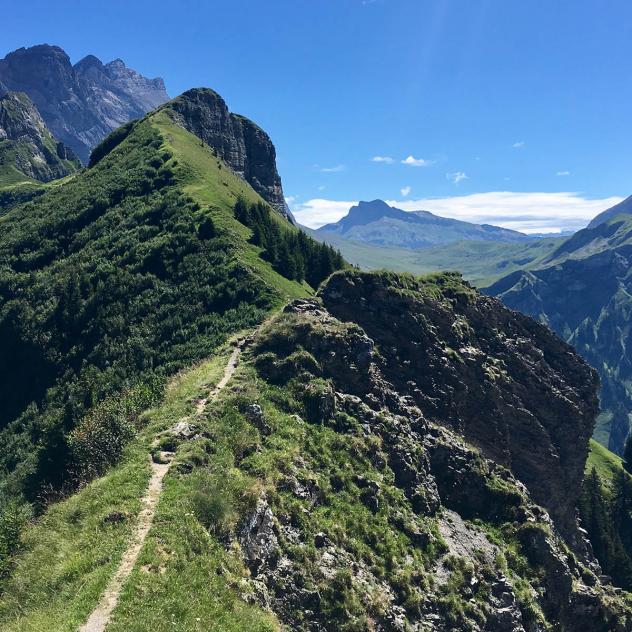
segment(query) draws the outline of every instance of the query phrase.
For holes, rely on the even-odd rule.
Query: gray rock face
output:
[[[29,48],[21,48],[9,54],[0,61],[0,94],[7,91],[20,91],[26,93],[35,104],[53,135],[72,149],[85,164],[88,160],[91,149],[113,130],[129,120],[143,116],[148,111],[169,100],[162,79],[148,79],[130,69],[119,59],[104,65],[96,57],[89,55],[73,66],[67,54],[57,46],[39,45]]]
[[[413,400],[425,416],[461,433],[488,457],[510,469],[529,488],[535,499],[551,512],[561,530],[571,534],[575,528],[575,508],[583,476],[588,444],[598,410],[596,373],[567,345],[546,328],[526,317],[506,309],[497,301],[462,289],[452,292],[448,288],[439,302],[424,292],[422,285],[416,288],[392,287],[386,278],[369,274],[351,272],[333,275],[321,292],[326,308],[337,318],[359,324],[379,347],[382,355],[381,369],[385,378]]]
[[[7,92],[0,100],[0,179],[10,182],[21,174],[29,178],[44,182],[63,177],[77,170],[80,166],[76,157],[68,147],[54,139],[31,100],[23,93]]]
[[[270,137],[253,122],[242,116],[230,113],[222,97],[211,89],[192,89],[170,102],[168,106],[178,124],[197,136],[216,151],[217,155],[221,158],[276,210],[292,221],[291,215],[284,198],[280,177],[276,168],[276,152]]]
[[[468,290],[466,285],[450,276],[427,290],[389,276],[351,271],[333,275],[321,289],[320,298],[293,302],[267,333],[263,330],[253,344],[254,364],[263,380],[290,388],[307,412],[314,390],[334,394],[335,407],[326,414],[304,421],[337,434],[331,444],[348,445],[341,459],[325,460],[316,445],[285,465],[267,514],[264,504],[246,518],[239,536],[246,564],[257,572],[248,587],[253,600],[273,610],[288,629],[313,632],[353,629],[400,632],[536,632],[552,629],[579,632],[632,632],[632,611],[614,587],[600,580],[600,568],[582,542],[568,498],[576,499],[581,477],[573,467],[584,452],[591,432],[586,414],[596,414],[594,373],[565,345],[541,327]],[[386,532],[409,540],[405,556],[393,555],[391,567],[380,571],[358,552],[356,537],[374,547],[386,540]],[[365,509],[362,522],[322,519],[340,502]],[[452,370],[469,390],[451,391],[463,407],[450,408],[451,398],[441,391],[458,383],[448,377]],[[529,405],[532,432],[516,421],[516,411]],[[472,376],[471,361],[490,363],[484,375]],[[311,364],[296,362],[296,351],[313,356]],[[571,470],[560,483],[559,459]],[[519,462],[518,446],[535,458]],[[404,357],[403,337],[414,354]],[[288,373],[288,358],[294,358],[295,373]],[[275,546],[252,547],[249,543],[261,541]],[[396,569],[407,568],[404,581]],[[552,393],[544,406],[543,392]],[[379,609],[371,596],[379,595]]]

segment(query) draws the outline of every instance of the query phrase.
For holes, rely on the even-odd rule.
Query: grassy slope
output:
[[[123,460],[105,476],[67,500],[54,505],[23,534],[24,549],[0,603],[0,630],[75,630],[93,608],[120,558],[140,507],[139,501],[149,478],[149,445],[156,434],[191,412],[193,395],[205,395],[221,374],[229,351],[224,348],[209,360],[178,376],[170,387],[165,404],[143,416],[147,426],[126,449]],[[196,520],[190,518],[191,481],[169,477],[153,530],[140,562],[140,566],[160,568],[165,551],[186,561],[165,575],[136,570],[119,610],[125,623],[114,623],[114,629],[137,630],[173,630],[172,614],[177,617],[181,629],[206,630],[210,621],[221,621],[223,630],[275,630],[277,626],[273,619],[237,599],[218,570],[235,561],[226,560],[223,546],[210,543],[208,533]],[[237,249],[236,256],[263,285],[275,291],[274,306],[279,306],[289,299],[312,294],[311,287],[285,279],[259,257],[260,248],[247,243],[251,231],[233,218],[232,208],[239,195],[255,203],[259,196],[193,135],[171,123],[166,113],[160,111],[146,120],[161,132],[164,140],[162,148],[171,151],[178,163],[178,181],[182,189],[203,206],[203,213],[211,213],[216,228],[230,235]],[[135,605],[128,609],[128,600],[149,599],[151,607],[144,608],[140,617]],[[113,512],[121,512],[127,517],[123,522],[111,524],[103,519]],[[128,150],[123,142],[114,152]]]
[[[621,458],[593,439],[590,440],[590,449],[586,465],[586,472],[589,472],[594,466],[602,481],[607,484],[611,481],[615,474],[623,468],[623,463]]]
[[[194,397],[207,393],[220,378],[231,350],[227,344],[210,359],[176,377],[169,386],[165,403],[143,415],[145,429],[127,449],[124,460],[101,479],[91,484],[74,496],[52,507],[38,523],[29,528],[24,535],[25,551],[0,603],[0,629],[7,632],[73,631],[84,621],[96,603],[121,556],[139,510],[141,498],[149,477],[149,452],[152,438],[194,410]],[[108,629],[138,632],[149,630],[207,630],[210,622],[221,622],[224,631],[277,629],[270,617],[236,599],[217,570],[225,562],[223,548],[212,543],[207,533],[191,515],[190,500],[192,480],[169,475],[153,528],[129,587],[124,593],[117,624]],[[114,511],[127,515],[124,521],[112,525],[103,519]],[[168,559],[179,563],[167,564],[168,572],[160,572]]]
[[[242,197],[251,202],[258,202],[261,198],[246,182],[231,171],[222,160],[216,157],[212,150],[191,133],[172,123],[166,112],[160,111],[149,119],[157,127],[165,139],[169,149],[184,167],[181,176],[184,191],[203,206],[208,206],[214,223],[217,228],[230,234],[239,249],[239,258],[241,262],[247,264],[251,271],[267,285],[278,288],[286,298],[297,298],[313,292],[307,284],[300,285],[281,276],[258,256],[262,249],[247,243],[252,233],[250,229],[244,226],[233,217],[232,209],[238,197]],[[279,221],[287,225],[285,221],[279,217]]]

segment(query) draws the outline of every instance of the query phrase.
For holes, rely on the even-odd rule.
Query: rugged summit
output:
[[[575,507],[581,484],[588,446],[598,408],[596,375],[571,348],[546,328],[526,317],[506,309],[497,301],[480,295],[459,280],[458,275],[439,276],[435,288],[431,276],[426,283],[410,277],[384,274],[350,273],[334,275],[322,291],[322,298],[330,313],[342,320],[355,322],[363,328],[380,349],[380,368],[384,376],[415,404],[427,417],[452,429],[480,448],[487,457],[511,470],[530,490],[535,499],[552,513],[559,527],[571,532],[575,521]]]
[[[221,158],[276,210],[291,220],[291,215],[284,198],[280,177],[276,168],[276,153],[275,148],[268,134],[250,120],[240,115],[230,113],[222,97],[210,89],[192,89],[170,102],[166,108],[174,115],[174,121],[197,136],[214,149]]]
[[[104,64],[91,54],[73,66],[68,56],[61,48],[45,44],[16,50],[0,61],[0,93],[7,91],[18,91],[26,93],[35,104],[53,135],[72,149],[85,164],[88,160],[91,150],[110,132],[129,120],[140,117],[150,110],[167,101],[168,97],[162,79],[147,79],[135,71],[127,68],[120,59]]]
[[[8,92],[0,98],[0,184],[11,184],[29,179],[44,182],[63,177],[77,170],[80,165],[72,151],[62,143],[55,140],[42,119],[37,109],[25,93]]]

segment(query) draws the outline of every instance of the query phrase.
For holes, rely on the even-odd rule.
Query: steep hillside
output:
[[[336,223],[324,225],[317,230],[325,238],[331,233],[342,236],[349,240],[383,246],[418,249],[465,240],[500,242],[521,242],[530,240],[528,236],[518,232],[489,225],[480,225],[438,216],[426,211],[407,212],[390,206],[381,200],[375,200],[371,202],[361,202],[350,209],[348,214]]]
[[[0,187],[28,183],[35,181],[45,182],[64,177],[79,170],[80,165],[73,152],[62,143],[55,140],[42,119],[37,109],[25,94],[9,92],[0,98]]]
[[[147,79],[132,69],[128,69],[120,59],[104,64],[91,54],[72,66],[68,56],[61,48],[45,44],[16,50],[0,60],[0,95],[7,91],[25,92],[35,104],[54,137],[72,149],[85,165],[92,149],[113,130],[130,120],[138,118],[169,99],[162,79]]]
[[[587,531],[593,550],[599,558],[603,571],[612,577],[616,584],[632,591],[632,477],[624,470],[621,458],[611,452],[595,441],[591,440],[589,457],[586,466],[586,474],[579,505],[582,524]]]
[[[280,177],[276,168],[276,154],[275,149],[268,135],[253,122],[242,116],[230,113],[223,99],[216,93],[209,89],[189,90],[169,104],[169,111],[176,114],[172,117],[177,123],[190,131],[216,150],[218,156],[227,163],[230,168],[244,178],[256,192],[276,210],[292,222],[291,215],[284,198]]]
[[[159,463],[172,458],[151,530],[112,614],[107,631],[297,630],[314,631],[530,631],[614,632],[632,630],[631,597],[602,582],[598,568],[576,527],[573,506],[579,495],[596,401],[594,374],[570,348],[543,327],[474,292],[455,275],[436,275],[427,279],[350,271],[332,276],[317,298],[295,300],[242,342],[237,372],[214,400],[211,394],[240,348],[225,347],[169,384],[164,402],[141,416],[142,429],[116,468],[69,499],[51,508],[39,523],[25,530],[22,550],[0,603],[0,627],[6,631],[76,630],[93,611],[138,524],[142,497],[150,474],[149,453]]]
[[[0,216],[0,344],[4,352],[0,372],[0,437],[5,448],[0,457],[0,493],[13,497],[23,494],[36,503],[103,470],[110,462],[115,461],[132,430],[130,420],[141,404],[146,405],[159,391],[163,377],[206,356],[232,332],[259,322],[266,313],[289,298],[307,295],[313,291],[304,278],[316,284],[343,263],[330,249],[305,239],[299,243],[310,257],[286,257],[288,245],[298,238],[296,229],[268,207],[244,179],[232,171],[213,149],[174,122],[181,115],[167,106],[141,121],[121,128],[95,150],[93,166],[69,181]],[[257,209],[255,230],[265,228],[266,244],[253,237],[253,230],[234,218],[238,198],[243,207]]]
[[[607,437],[608,447],[616,453],[621,453],[629,427],[630,414],[632,410],[632,352],[630,348],[630,314],[632,310],[632,279],[630,271],[632,260],[632,218],[622,215],[578,232],[560,245],[535,270],[515,272],[491,285],[486,291],[502,299],[506,305],[541,320],[574,346],[587,361],[598,370],[602,381],[601,402],[605,411],[600,430],[599,438]]]

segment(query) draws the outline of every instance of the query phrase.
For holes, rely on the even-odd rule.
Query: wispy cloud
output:
[[[410,155],[401,161],[401,163],[406,165],[418,167],[423,167],[432,165],[433,161],[428,160],[420,158],[416,158],[412,155]]]
[[[469,178],[465,173],[461,171],[459,171],[452,173],[448,173],[446,174],[446,178],[451,181],[455,184],[459,184],[461,181],[469,179]]]
[[[559,171],[555,174],[558,176],[567,176],[571,175],[571,172],[566,170],[564,171]]]
[[[286,196],[285,198],[285,202],[289,205],[294,203],[298,198],[300,196]]]
[[[330,167],[321,167],[320,170],[321,172],[326,173],[342,172],[346,169],[346,165],[342,164],[340,164]]]
[[[525,232],[558,232],[562,230],[575,230],[583,227],[598,213],[620,202],[623,198],[617,197],[587,199],[578,193],[570,192],[549,193],[545,192],[523,192],[498,191],[440,198],[431,198],[387,200],[388,203],[407,211],[418,210],[427,210],[442,216],[480,223],[489,223]],[[357,201],[330,200],[319,198],[291,206],[292,210],[299,222],[313,228],[340,220]]]
[[[517,149],[522,148],[525,146],[525,142],[523,141],[520,141],[513,143],[512,147]]]
[[[391,164],[395,161],[392,157],[386,156],[381,156],[377,155],[379,156],[374,156],[371,160],[372,162],[381,163]]]
[[[326,186],[325,185],[321,185],[317,187],[318,191],[322,191],[326,189]]]
[[[400,189],[400,191],[401,195],[405,197],[409,195],[410,194],[412,190],[411,186],[409,186],[407,185]]]

